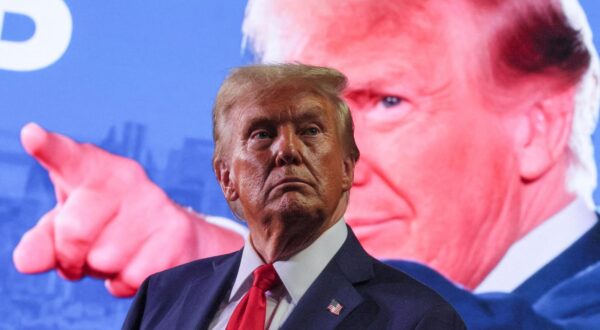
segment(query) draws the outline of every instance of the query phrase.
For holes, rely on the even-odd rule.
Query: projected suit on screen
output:
[[[346,217],[363,246],[375,256],[383,259],[411,259],[427,264],[456,283],[475,291],[521,292],[538,313],[561,322],[567,304],[544,305],[544,301],[570,291],[563,289],[576,274],[598,262],[597,218],[590,208],[596,177],[590,136],[596,124],[598,92],[598,65],[585,20],[575,1],[558,2],[537,0],[492,2],[469,0],[447,3],[440,1],[376,1],[359,0],[348,2],[324,1],[251,1],[244,27],[251,43],[263,61],[297,61],[334,67],[348,75],[349,85],[345,97],[355,117],[357,142],[364,156],[357,165],[353,191]],[[239,237],[195,217],[168,200],[133,164],[88,148],[79,153],[82,163],[58,164],[50,154],[54,147],[43,140],[65,139],[30,127],[24,130],[24,145],[55,173],[58,191],[79,196],[78,189],[87,187],[106,199],[105,214],[117,217],[99,220],[98,230],[107,232],[97,244],[88,236],[78,241],[89,242],[90,249],[73,249],[69,239],[81,238],[77,232],[60,242],[51,242],[48,232],[55,229],[51,219],[57,212],[76,222],[78,205],[98,205],[85,195],[62,204],[25,237],[14,254],[18,268],[29,273],[56,267],[72,279],[84,275],[83,268],[114,275],[108,279],[109,291],[119,295],[131,294],[147,274],[193,258],[240,246]],[[104,179],[110,170],[119,167],[127,181],[112,188],[93,184],[94,179],[64,186],[59,173],[68,176],[91,159],[106,164],[107,171],[88,175]],[[127,209],[135,209],[136,201],[118,197],[146,195],[139,203],[157,206],[154,219],[139,224]],[[557,267],[568,271],[562,274],[542,269],[564,259],[579,262]],[[184,239],[166,249],[161,241],[178,234]],[[149,239],[125,240],[119,238],[132,230]],[[49,251],[45,258],[31,258],[32,251]],[[160,262],[147,258],[158,251],[165,256]],[[564,251],[584,257],[560,256]],[[585,273],[576,279],[595,279]],[[122,254],[116,254],[111,246],[118,246]],[[156,227],[169,228],[165,232],[155,231]]]

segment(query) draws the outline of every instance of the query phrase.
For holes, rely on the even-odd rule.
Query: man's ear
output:
[[[521,177],[527,181],[533,181],[539,178],[551,168],[566,154],[567,146],[571,132],[574,107],[574,101],[575,87],[564,91],[544,96],[535,102],[523,113],[525,124],[515,128],[523,130],[520,148],[518,155]]]
[[[223,192],[226,199],[231,202],[238,200],[239,196],[234,186],[234,180],[232,180],[232,175],[228,164],[221,159],[217,158],[213,162],[213,168],[220,186]]]
[[[347,191],[351,188],[353,181],[354,173],[355,161],[350,157],[346,157],[344,158],[343,167],[343,172],[342,185],[343,191]]]

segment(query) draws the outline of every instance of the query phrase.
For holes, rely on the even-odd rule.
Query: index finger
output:
[[[63,135],[49,132],[44,129],[36,123],[29,123],[21,129],[21,141],[25,150],[38,161],[49,171],[60,175],[68,171],[69,164],[72,160],[73,156],[77,153],[78,145],[75,141]]]

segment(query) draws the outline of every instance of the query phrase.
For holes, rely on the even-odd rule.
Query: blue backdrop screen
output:
[[[95,1],[49,0],[44,2],[29,0],[0,0],[0,236],[0,279],[0,329],[119,329],[131,300],[114,298],[105,289],[102,281],[87,278],[78,282],[65,282],[53,272],[33,276],[17,273],[12,262],[12,252],[20,238],[55,202],[53,189],[46,172],[23,151],[19,141],[19,129],[32,120],[51,130],[63,133],[81,141],[94,143],[114,153],[135,159],[145,167],[149,175],[176,201],[204,213],[231,217],[211,169],[210,160],[212,151],[210,110],[218,87],[230,68],[251,62],[251,55],[241,50],[241,26],[245,4],[243,0],[214,1],[182,0],[167,1],[115,0]],[[584,0],[583,4],[596,34],[600,34],[600,5],[592,0]]]

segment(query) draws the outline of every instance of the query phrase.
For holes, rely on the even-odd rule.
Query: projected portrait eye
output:
[[[394,107],[398,105],[402,102],[402,99],[400,97],[393,95],[387,95],[389,96],[384,96],[380,101],[381,105],[386,108],[389,108]]]
[[[387,125],[396,125],[401,121],[406,119],[405,117],[410,113],[413,108],[410,102],[405,97],[398,95],[374,94],[372,98],[370,106],[365,113],[365,120],[374,125],[383,125],[387,127]]]
[[[382,124],[385,125],[395,123],[409,113],[412,108],[411,102],[405,97],[400,94],[395,94],[383,92],[371,89],[358,89],[348,91],[345,95],[346,100],[355,117],[362,117],[369,122],[376,125]]]

